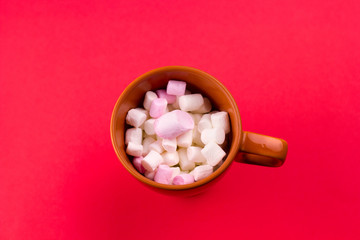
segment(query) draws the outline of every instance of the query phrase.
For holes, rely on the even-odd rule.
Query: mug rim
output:
[[[138,180],[153,187],[168,190],[187,190],[197,188],[211,182],[212,181],[224,173],[228,168],[238,153],[240,148],[243,132],[241,126],[241,120],[238,107],[233,97],[227,88],[213,76],[201,70],[192,67],[184,66],[164,66],[149,71],[141,75],[131,82],[122,92],[116,102],[112,112],[110,124],[110,135],[113,148],[118,158],[122,164],[127,170],[132,175]],[[144,79],[159,72],[174,71],[174,70],[188,72],[204,75],[218,85],[217,87],[221,88],[227,97],[227,101],[230,103],[231,107],[234,111],[234,124],[238,125],[239,133],[237,136],[232,135],[231,143],[231,147],[222,165],[215,171],[212,174],[205,178],[190,184],[182,185],[170,185],[158,183],[145,177],[145,176],[141,174],[133,167],[128,164],[132,165],[130,159],[123,159],[120,152],[121,150],[116,146],[115,125],[115,119],[120,103],[124,101],[124,96],[136,86]],[[230,121],[231,122],[231,118],[229,113]],[[125,150],[122,150],[126,155]]]

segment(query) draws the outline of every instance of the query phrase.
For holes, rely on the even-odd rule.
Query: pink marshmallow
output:
[[[157,95],[159,98],[163,98],[166,99],[169,104],[171,104],[175,103],[176,99],[176,96],[175,95],[171,95],[167,94],[166,90],[162,89],[156,91]]]
[[[173,179],[173,180],[172,184],[175,185],[180,185],[189,184],[194,182],[194,177],[192,175],[188,174],[181,174],[177,176]]]
[[[143,158],[142,156],[140,157],[135,157],[133,160],[133,164],[134,166],[138,171],[139,172],[142,174],[144,174],[146,170],[142,165],[141,162]]]
[[[156,98],[158,99],[153,100],[151,104],[150,111],[150,116],[153,118],[157,118],[164,114],[166,112],[167,100],[163,98]]]
[[[185,94],[186,86],[186,82],[182,81],[174,80],[169,80],[167,85],[167,89],[166,90],[167,94],[172,95],[181,96]]]
[[[185,132],[190,130],[194,128],[194,122],[191,116],[191,115],[186,112],[179,110],[175,110],[173,111],[162,115],[162,116],[155,120],[154,127],[155,132],[159,137],[167,139],[171,139],[175,138]]]
[[[173,172],[173,171],[169,166],[165,165],[159,165],[159,166],[156,173],[154,177],[154,181],[159,183],[166,184],[171,184],[171,180]]]

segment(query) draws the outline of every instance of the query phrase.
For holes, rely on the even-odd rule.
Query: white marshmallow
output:
[[[226,134],[230,132],[230,125],[228,113],[224,111],[220,112],[218,112],[211,114],[211,122],[213,127],[216,128],[216,127],[224,129],[224,130]]]
[[[154,177],[156,173],[156,171],[145,171],[144,176],[151,180],[154,180]]]
[[[206,162],[206,158],[203,156],[201,152],[202,148],[200,147],[191,146],[187,148],[187,156],[189,161],[196,163],[204,163]]]
[[[145,114],[141,109],[137,108],[136,108],[128,111],[126,118],[126,123],[136,128],[140,127],[144,122],[147,118],[146,112]]]
[[[198,130],[198,128],[196,125],[193,130],[193,143],[201,147],[204,147],[205,146],[203,142],[201,140],[201,134]]]
[[[154,125],[155,133],[162,138],[170,139],[175,138],[185,132],[194,128],[194,124],[193,120],[190,115],[186,112],[179,110],[174,110],[174,111],[167,113],[156,119]]]
[[[154,177],[154,181],[159,183],[166,184],[171,184],[171,179],[173,172],[173,171],[169,166],[165,165],[159,165],[157,169],[156,173]]]
[[[200,120],[198,124],[198,131],[201,133],[204,129],[208,129],[213,127],[211,121],[211,115],[209,114],[204,114]]]
[[[129,144],[127,143],[131,142],[138,144],[141,144],[142,142],[142,129],[138,128],[130,128],[126,130],[125,139],[125,144]]]
[[[175,138],[171,139],[162,139],[162,145],[165,150],[169,152],[176,152],[177,148],[177,139]]]
[[[195,163],[188,160],[187,155],[187,150],[184,148],[182,148],[178,150],[179,158],[179,164],[181,169],[184,170],[191,170],[195,167]]]
[[[213,173],[213,167],[209,165],[202,165],[194,168],[194,169],[191,173],[191,174],[194,178],[195,181],[198,181],[204,178],[205,178]]]
[[[200,108],[192,112],[197,113],[209,113],[211,111],[212,107],[210,100],[208,98],[204,97],[204,102],[200,107]]]
[[[179,97],[179,105],[181,110],[184,111],[193,111],[197,110],[204,104],[204,100],[201,94],[190,94],[188,95],[184,95]]]
[[[179,157],[178,152],[174,151],[176,152],[165,152],[160,155],[163,157],[164,163],[165,164],[169,166],[173,166],[178,164],[179,162]]]
[[[151,91],[147,91],[149,92],[146,92],[143,104],[144,108],[149,111],[151,106],[152,101],[156,99],[157,98],[158,98],[156,93]]]
[[[218,164],[223,158],[226,154],[221,147],[214,142],[210,142],[209,144],[205,145],[205,146],[201,151],[201,152],[206,159],[208,164],[212,166],[214,166]]]
[[[155,134],[154,125],[155,119],[152,118],[147,120],[144,123],[144,130],[147,135],[153,135]]]
[[[158,139],[158,140],[150,144],[149,147],[150,151],[153,150],[159,153],[160,155],[164,150],[164,149],[162,145],[162,139]]]
[[[195,125],[199,124],[198,123],[201,119],[203,115],[199,113],[189,113],[193,119]]]
[[[214,142],[220,145],[221,144],[224,142],[225,138],[225,133],[223,129],[221,128],[214,128],[210,129],[204,129],[201,134],[201,140],[205,145],[211,142]]]
[[[142,155],[143,147],[141,144],[137,144],[132,142],[129,142],[126,149],[126,153],[129,155],[136,157],[140,157]]]
[[[181,185],[193,183],[194,181],[195,180],[193,176],[189,174],[181,174],[177,176],[173,179],[173,185]]]
[[[193,130],[190,130],[186,132],[176,138],[177,142],[177,145],[180,147],[186,147],[184,148],[191,146],[191,145],[193,141]]]
[[[161,155],[157,152],[153,150],[152,150],[143,158],[142,162],[142,166],[148,171],[155,171],[160,164],[163,160]]]
[[[150,151],[150,145],[156,141],[154,138],[150,137],[146,137],[145,139],[144,137],[143,144],[143,154],[141,155],[146,156]]]
[[[175,177],[179,175],[180,175],[181,171],[179,167],[171,167],[171,168],[173,172],[171,178],[171,183]]]

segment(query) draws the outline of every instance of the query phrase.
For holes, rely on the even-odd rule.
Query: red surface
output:
[[[84,1],[80,3],[73,1],[8,1],[0,0],[0,239],[151,239],[157,238],[216,239],[220,237],[246,239],[358,239],[360,215],[359,105],[360,75],[360,1],[226,1]],[[224,178],[211,189],[202,195],[191,198],[175,198],[161,195],[146,188],[135,180],[120,164],[111,146],[109,130],[110,115],[116,100],[127,84],[146,71],[165,65],[183,65],[195,67],[210,73],[226,85],[233,94],[239,106],[244,129],[286,139],[289,144],[288,158],[284,166],[276,169],[234,163]]]

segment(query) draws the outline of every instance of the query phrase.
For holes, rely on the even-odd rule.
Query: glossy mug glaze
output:
[[[240,162],[273,167],[279,167],[284,163],[287,152],[287,143],[281,139],[245,131],[242,130],[240,114],[236,103],[229,91],[217,80],[209,74],[194,68],[182,66],[167,66],[150,71],[140,76],[127,86],[118,99],[113,110],[111,118],[110,129],[112,144],[116,154],[123,165],[134,177],[146,185],[154,189],[164,193],[177,194],[189,194],[197,193],[218,181],[234,160]],[[150,90],[156,90],[162,88],[166,88],[167,82],[172,79],[186,81],[187,83],[187,89],[194,93],[200,93],[209,98],[212,104],[214,110],[227,111],[230,117],[231,131],[229,135],[228,149],[225,161],[216,171],[209,176],[199,181],[186,185],[167,185],[155,182],[147,178],[138,172],[133,166],[125,151],[125,132],[127,128],[125,121],[126,114],[130,109],[142,106],[145,93]]]

